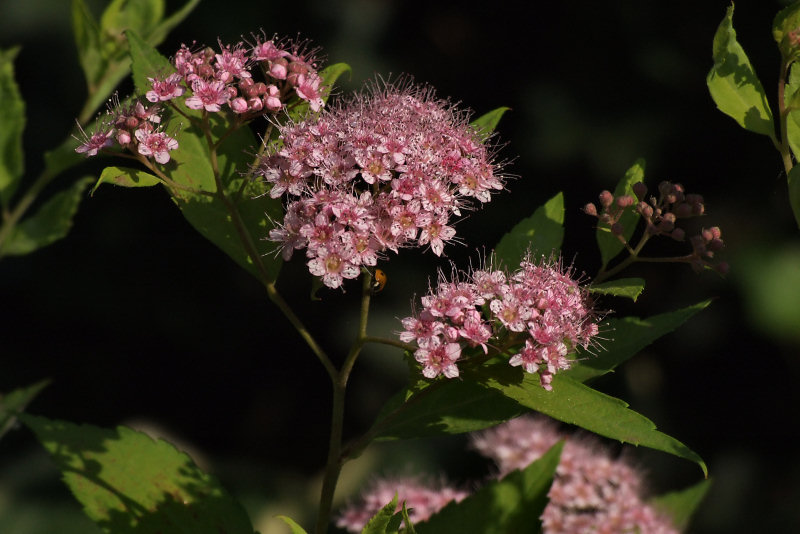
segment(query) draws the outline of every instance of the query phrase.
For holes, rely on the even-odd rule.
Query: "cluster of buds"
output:
[[[483,455],[494,460],[499,469],[498,478],[516,469],[523,469],[539,458],[560,440],[566,439],[542,517],[542,532],[548,534],[593,532],[604,533],[620,533],[677,534],[678,530],[665,518],[644,501],[641,477],[637,470],[623,459],[614,459],[594,438],[584,437],[577,439],[561,433],[552,421],[542,417],[524,416],[472,436],[472,446]]]
[[[448,378],[459,377],[458,361],[463,358],[465,348],[480,347],[487,354],[489,344],[499,347],[500,351],[513,354],[508,361],[511,366],[521,366],[527,373],[538,373],[542,387],[551,391],[553,377],[560,370],[568,369],[573,361],[567,356],[578,347],[587,348],[598,331],[597,315],[585,290],[571,276],[571,269],[564,269],[560,261],[543,261],[534,263],[528,254],[514,273],[488,269],[476,270],[466,274],[464,280],[447,281],[441,274],[437,288],[421,299],[422,312],[401,320],[405,330],[398,335],[404,343],[416,343],[415,358],[423,367],[422,374],[429,379],[441,374]]]
[[[368,521],[397,496],[399,510],[404,505],[408,509],[409,519],[413,524],[426,520],[451,502],[459,502],[470,494],[466,491],[447,485],[441,481],[433,483],[414,477],[376,479],[364,490],[360,499],[350,503],[340,514],[336,522],[337,526],[353,533],[361,533]]]
[[[614,196],[610,191],[603,191],[599,196],[599,207],[591,202],[584,207],[584,213],[598,218],[599,224],[608,227],[613,235],[627,246],[625,235],[626,229],[621,221],[623,214],[632,210],[645,222],[644,234],[636,252],[652,236],[666,236],[678,241],[686,240],[686,230],[677,226],[678,220],[701,216],[705,213],[704,198],[697,194],[686,194],[682,185],[663,181],[658,186],[659,197],[647,196],[647,187],[641,181],[631,186],[635,196],[627,195]],[[693,249],[692,254],[674,260],[688,262],[697,271],[707,268],[711,268],[724,275],[729,267],[726,262],[712,263],[715,253],[724,247],[719,227],[713,227],[702,231],[689,239]]]
[[[397,253],[399,248],[428,245],[435,254],[442,255],[445,242],[453,240],[456,233],[450,222],[451,216],[459,216],[470,200],[489,202],[492,191],[504,188],[503,178],[497,175],[488,146],[468,122],[468,116],[455,110],[449,102],[437,99],[430,88],[404,84],[374,84],[365,92],[312,118],[279,126],[281,145],[263,159],[256,172],[271,184],[270,197],[286,197],[286,218],[268,233],[271,240],[280,243],[284,258],[289,260],[294,250],[305,249],[309,271],[328,287],[337,288],[347,279],[358,278],[362,267],[372,267],[386,250]]]
[[[242,42],[231,45],[219,44],[219,53],[210,48],[193,51],[183,44],[174,56],[172,62],[176,72],[160,77],[148,78],[151,88],[145,95],[145,99],[154,105],[148,107],[136,100],[123,106],[116,97],[111,100],[105,119],[100,121],[90,136],[81,129],[82,139],[75,151],[93,157],[101,150],[117,144],[122,148],[165,165],[170,159],[169,152],[178,148],[178,141],[160,129],[163,106],[172,104],[181,97],[186,108],[213,113],[222,111],[224,105],[243,122],[266,113],[274,113],[284,108],[295,94],[298,101],[306,101],[312,110],[319,111],[323,105],[321,81],[313,51],[306,51],[305,44],[255,37],[255,44],[249,45]],[[267,82],[254,81],[253,72],[257,67]]]

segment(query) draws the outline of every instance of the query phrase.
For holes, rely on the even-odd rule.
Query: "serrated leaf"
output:
[[[492,427],[528,411],[517,402],[471,381],[455,380],[440,380],[419,391],[412,393],[405,391],[398,394],[387,402],[387,409],[382,411],[371,432],[380,440],[407,439],[465,433]]]
[[[563,240],[564,206],[563,193],[558,193],[535,211],[533,215],[521,221],[509,232],[502,237],[495,249],[495,258],[503,265],[512,270],[517,268],[529,249],[532,254],[548,256],[552,254],[558,254]]]
[[[43,380],[29,386],[16,389],[6,394],[0,394],[0,438],[12,428],[17,416],[50,382],[49,380]]]
[[[25,105],[16,82],[13,62],[19,51],[19,46],[6,50],[0,50],[0,205],[6,207],[10,205],[11,200],[17,189],[24,170],[24,159],[22,137],[25,125]]]
[[[601,255],[601,262],[603,268],[624,249],[624,245],[617,236],[612,234],[609,227],[598,225],[596,233],[596,239]],[[628,194],[635,198],[632,187],[635,183],[644,181],[645,160],[640,158],[627,171],[614,190],[614,198]],[[633,210],[628,209],[624,212],[619,221],[623,228],[622,234],[626,241],[630,240],[637,226],[640,216]]]
[[[733,5],[731,5],[716,32],[713,43],[713,55],[714,63],[707,77],[707,85],[713,99],[720,110],[731,117],[747,130],[767,136],[775,141],[775,132],[772,113],[763,88],[745,52],[736,39],[736,33],[732,25]]]
[[[612,339],[603,342],[602,350],[598,351],[597,355],[583,357],[570,368],[562,374],[574,380],[581,382],[604,375],[632,357],[654,341],[677,328],[697,313],[708,307],[712,301],[706,300],[691,306],[674,311],[652,316],[644,319],[635,317],[613,318],[605,322],[601,329],[602,335]]]
[[[50,244],[66,236],[72,225],[72,221],[87,186],[94,181],[93,177],[85,177],[73,183],[70,187],[55,194],[42,205],[34,214],[27,217],[13,229],[8,240],[0,251],[0,255],[25,255]]]
[[[104,183],[125,187],[148,187],[160,184],[161,182],[159,178],[147,172],[135,169],[123,167],[106,167],[90,192],[92,196],[99,186]]]
[[[561,373],[555,376],[552,383],[552,392],[542,389],[538,376],[523,372],[506,364],[497,364],[483,367],[474,379],[487,387],[498,391],[528,408],[569,424],[578,426],[596,434],[622,442],[662,451],[697,463],[707,477],[707,467],[698,455],[679,441],[657,430],[654,423],[642,415],[628,408],[628,404],[621,400],[599,392]]]
[[[379,510],[367,523],[362,529],[361,534],[386,534],[390,531],[389,527],[395,514],[398,502],[398,496],[396,492],[393,499]]]
[[[146,78],[151,77],[165,76],[176,71],[167,58],[161,55],[154,47],[149,44],[134,29],[129,29],[125,33],[129,46],[131,61],[132,76],[137,93],[143,95],[152,87]]]
[[[620,297],[628,298],[635,302],[644,290],[645,284],[645,280],[640,278],[622,278],[603,283],[591,285],[588,289],[590,293]]]
[[[63,474],[63,479],[83,506],[86,514],[106,532],[114,534],[151,534],[170,533],[203,534],[253,534],[253,528],[243,507],[223,489],[215,478],[199,469],[188,456],[163,440],[155,440],[143,433],[124,427],[109,429],[88,425],[80,425],[23,414],[19,419],[33,431]]]
[[[298,524],[292,519],[287,516],[282,515],[278,515],[277,518],[280,519],[290,527],[291,534],[307,534],[307,532]]]
[[[789,172],[787,176],[787,180],[789,201],[796,221],[800,228],[800,165],[795,164],[795,165]]]
[[[500,534],[520,532],[536,533],[541,531],[541,516],[548,502],[548,495],[559,461],[564,442],[562,441],[552,447],[541,457],[523,470],[515,470],[500,480],[489,483],[470,496],[458,503],[452,502],[426,521],[416,524],[418,534],[450,533],[455,534]]]
[[[148,32],[159,24],[164,14],[164,0],[112,0],[101,15],[100,22],[101,31],[113,39],[121,40],[123,32],[127,30],[133,30],[140,34]]]
[[[681,531],[685,531],[689,525],[691,517],[700,505],[711,486],[713,480],[705,479],[694,485],[679,491],[671,492],[652,499],[649,502],[654,508],[667,515],[672,519],[674,525]]]
[[[471,122],[470,124],[478,133],[481,138],[484,139],[488,138],[495,130],[500,120],[506,111],[510,111],[511,107],[499,107],[485,114]]]

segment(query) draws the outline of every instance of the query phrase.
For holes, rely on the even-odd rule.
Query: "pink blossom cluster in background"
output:
[[[231,45],[220,44],[219,53],[210,48],[192,50],[183,44],[172,59],[176,72],[159,77],[148,78],[151,88],[144,96],[152,105],[148,107],[136,100],[123,106],[115,96],[108,108],[107,117],[99,121],[93,132],[89,135],[81,129],[82,139],[75,151],[93,157],[102,149],[113,146],[115,142],[121,147],[162,164],[170,162],[169,152],[178,148],[178,141],[160,129],[162,106],[183,96],[186,108],[212,113],[221,112],[225,106],[243,121],[282,109],[294,94],[300,101],[307,101],[312,110],[319,111],[323,105],[321,78],[317,71],[317,62],[312,51],[305,50],[305,44],[254,36],[255,43],[251,45],[241,42]],[[253,76],[255,69],[259,69],[267,83],[256,81]]]
[[[448,280],[441,276],[436,287],[421,299],[422,309],[418,314],[402,319],[404,329],[399,335],[401,342],[416,343],[415,358],[423,367],[423,376],[433,379],[441,374],[449,378],[460,376],[457,364],[465,347],[481,347],[486,354],[490,343],[505,350],[518,349],[508,362],[513,366],[521,366],[527,373],[538,373],[543,387],[550,391],[553,377],[558,370],[568,369],[572,362],[567,356],[579,346],[587,348],[598,331],[597,316],[584,289],[570,276],[571,271],[563,268],[560,261],[533,261],[528,254],[514,273],[488,268],[470,271],[462,280]]]
[[[542,532],[546,534],[678,534],[679,530],[669,520],[644,501],[643,480],[637,469],[623,459],[616,459],[593,437],[575,437],[559,432],[554,421],[541,416],[523,416],[471,436],[472,447],[498,465],[497,478],[501,478],[512,471],[525,468],[542,456],[559,441],[566,440],[548,495],[549,501],[542,514]],[[366,523],[398,494],[398,509],[405,503],[412,523],[424,521],[452,501],[460,502],[470,494],[440,481],[434,485],[414,478],[388,478],[374,481],[363,491],[360,498],[350,503],[340,513],[336,525],[352,532],[360,532]]]
[[[553,421],[543,417],[523,416],[472,436],[472,445],[478,452],[494,460],[499,469],[497,476],[501,477],[516,469],[523,469],[539,458],[560,440],[567,439],[548,495],[549,501],[542,516],[544,534],[580,534],[587,533],[610,534],[677,534],[677,530],[666,517],[660,514],[643,500],[642,478],[635,468],[622,459],[614,459],[594,438],[586,437],[576,438],[560,433]]]
[[[346,528],[349,532],[360,533],[368,521],[397,496],[398,501],[397,509],[402,509],[403,503],[409,511],[409,518],[413,524],[426,520],[452,501],[458,502],[465,498],[470,493],[442,484],[432,484],[417,478],[409,478],[382,479],[376,480],[367,488],[363,492],[359,501],[351,503],[340,514],[336,522],[337,527]]]
[[[286,218],[269,233],[270,239],[281,244],[284,258],[289,260],[294,250],[305,249],[309,270],[331,288],[340,287],[344,279],[357,278],[362,266],[374,266],[381,254],[388,250],[397,253],[401,247],[429,246],[435,254],[441,255],[446,242],[454,240],[456,234],[451,219],[471,204],[467,201],[488,202],[492,192],[503,189],[504,182],[491,158],[490,149],[468,123],[468,116],[446,101],[437,99],[431,88],[401,84],[377,83],[339,106],[327,109],[317,117],[280,126],[282,146],[263,160],[258,172],[272,185],[270,194],[273,198],[286,197]]]

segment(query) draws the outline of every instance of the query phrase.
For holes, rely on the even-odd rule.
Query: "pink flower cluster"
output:
[[[479,452],[495,461],[499,469],[498,478],[516,469],[523,469],[536,460],[560,440],[567,439],[548,497],[549,501],[542,516],[544,534],[580,534],[588,532],[603,534],[677,534],[678,530],[665,518],[643,501],[642,494],[642,481],[638,472],[623,459],[614,459],[592,438],[574,439],[560,433],[553,422],[542,417],[524,416],[472,436],[472,445]]]
[[[510,274],[502,270],[480,269],[466,274],[466,280],[447,281],[441,274],[437,287],[421,299],[422,311],[418,314],[402,319],[404,330],[398,335],[404,343],[416,343],[415,358],[423,367],[423,376],[433,379],[440,374],[452,379],[460,374],[456,363],[464,356],[464,348],[479,347],[487,354],[489,343],[506,351],[518,349],[508,362],[513,366],[521,366],[527,373],[539,373],[541,385],[548,390],[552,389],[551,382],[557,371],[570,368],[571,362],[567,355],[579,346],[587,348],[598,331],[597,318],[585,291],[571,276],[571,269],[564,269],[560,261],[541,261],[535,264],[528,254],[517,270]]]
[[[87,157],[96,155],[100,150],[112,146],[115,142],[122,147],[147,158],[152,158],[158,163],[163,165],[170,161],[170,152],[178,148],[178,142],[175,138],[171,137],[160,128],[161,119],[158,106],[145,107],[141,102],[135,101],[127,105],[122,105],[115,96],[107,112],[108,119],[99,123],[90,137],[81,127],[83,142],[75,149],[77,153],[85,153]]]
[[[219,53],[210,48],[194,51],[183,44],[172,59],[176,72],[164,78],[148,78],[153,88],[145,95],[150,102],[163,102],[182,96],[188,88],[192,95],[185,99],[185,105],[191,109],[201,109],[211,113],[219,112],[225,106],[246,119],[268,112],[276,112],[283,108],[292,91],[300,99],[308,102],[312,110],[319,111],[323,106],[321,79],[312,53],[305,50],[304,44],[254,36],[255,44],[240,42],[233,45],[219,44]],[[252,71],[257,65],[267,83],[254,80]]]
[[[310,272],[332,288],[340,287],[344,279],[357,278],[362,266],[375,266],[379,256],[387,250],[397,253],[399,248],[428,245],[437,256],[442,254],[445,243],[454,239],[456,233],[450,217],[460,215],[469,198],[484,204],[490,200],[491,192],[504,188],[503,179],[497,175],[488,148],[468,122],[468,118],[447,102],[435,98],[432,89],[405,84],[397,85],[375,85],[341,105],[307,120],[280,126],[282,147],[263,160],[258,170],[272,186],[270,193],[272,198],[287,197],[285,220],[269,233],[269,238],[281,244],[284,258],[288,260],[295,249],[305,249]]]
[[[108,118],[100,122],[90,136],[81,129],[82,138],[76,152],[92,156],[116,143],[122,147],[163,164],[170,161],[169,152],[178,148],[178,141],[160,130],[162,104],[185,96],[184,104],[191,109],[201,109],[209,113],[220,112],[226,105],[242,120],[248,120],[267,112],[273,113],[282,109],[293,93],[300,100],[307,101],[312,110],[319,111],[323,105],[321,79],[317,71],[313,52],[306,52],[304,43],[288,41],[266,40],[256,36],[254,44],[221,45],[219,54],[210,48],[193,52],[183,44],[174,57],[173,64],[177,72],[170,74],[163,78],[148,78],[152,88],[144,95],[148,101],[155,104],[149,107],[138,101],[123,106],[114,98],[107,112]],[[259,66],[268,83],[254,81],[252,71],[254,66]]]
[[[398,509],[402,509],[403,503],[409,511],[409,518],[413,524],[425,520],[451,502],[458,502],[467,496],[468,492],[440,484],[436,485],[426,483],[418,479],[410,478],[386,479],[377,480],[364,491],[359,502],[352,503],[342,511],[336,523],[338,527],[346,529],[350,532],[359,533],[376,513],[393,500],[396,493],[398,497]]]

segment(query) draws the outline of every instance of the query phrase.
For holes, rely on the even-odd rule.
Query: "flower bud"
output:
[[[593,203],[589,203],[584,206],[583,210],[585,214],[596,217],[598,215],[596,207]]]
[[[614,197],[609,191],[605,190],[599,194],[600,205],[604,208],[608,208],[613,203]]]
[[[624,209],[633,205],[635,201],[633,197],[629,195],[624,195],[617,198],[616,201],[617,206]]]
[[[650,205],[643,201],[637,205],[637,210],[641,215],[647,219],[650,219],[653,215],[653,209]]]
[[[677,241],[683,241],[685,238],[685,231],[680,228],[676,228],[671,232],[670,237],[673,239]]]
[[[622,236],[624,232],[624,227],[621,223],[617,222],[611,225],[611,233],[616,236]]]
[[[645,200],[646,195],[647,191],[647,188],[643,182],[638,182],[632,185],[632,189],[638,200],[642,201]]]
[[[681,202],[674,207],[674,211],[675,215],[679,218],[683,218],[690,217],[693,213],[692,206],[686,202]]]

